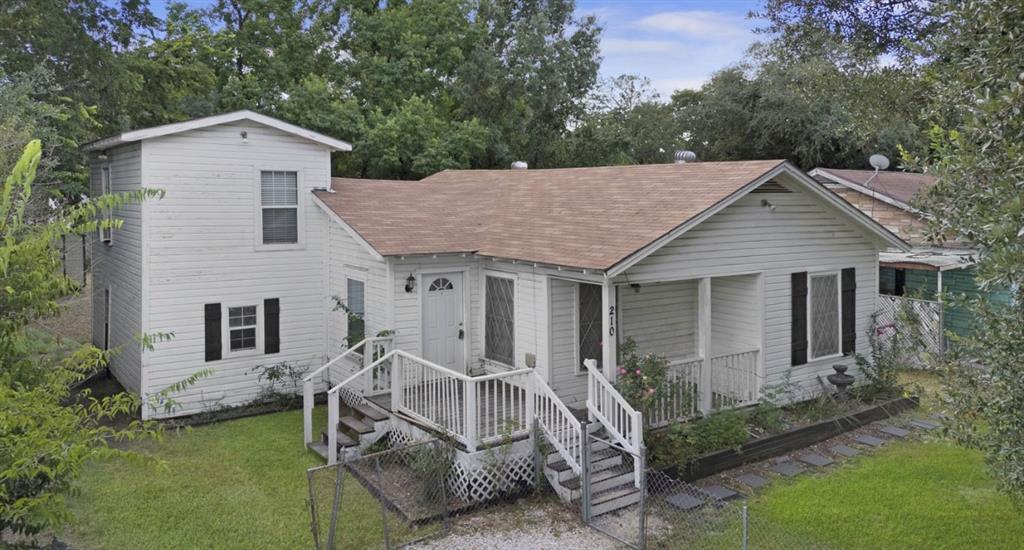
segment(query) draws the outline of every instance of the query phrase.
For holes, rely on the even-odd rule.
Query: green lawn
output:
[[[81,493],[71,501],[76,518],[60,537],[82,549],[281,548],[312,548],[306,468],[323,464],[319,458],[302,448],[302,411],[293,411],[225,422],[170,434],[162,443],[150,442],[136,445],[136,449],[164,460],[167,468],[157,469],[153,465],[119,461],[90,464],[81,476]],[[342,531],[346,549],[378,546],[381,532],[380,505],[357,483],[348,478],[343,488],[346,517]]]
[[[752,527],[763,531],[751,534],[754,541],[792,540],[794,536],[812,547],[852,549],[883,548],[1019,548],[1024,538],[1024,512],[1013,507],[1008,497],[998,492],[994,481],[986,472],[980,454],[941,442],[899,442],[870,457],[863,457],[826,475],[804,477],[789,483],[776,482],[750,503]]]

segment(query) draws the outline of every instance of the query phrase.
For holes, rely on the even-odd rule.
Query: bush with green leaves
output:
[[[669,362],[665,356],[651,353],[642,354],[638,352],[636,342],[631,338],[627,338],[619,347],[619,362],[615,384],[616,389],[634,408],[646,413],[654,403],[665,397],[669,390],[668,381]],[[645,414],[645,419],[650,415]]]
[[[29,222],[25,214],[32,197],[34,176],[41,157],[41,143],[37,140],[30,142],[4,182],[0,199],[0,529],[28,535],[61,525],[69,516],[64,496],[74,490],[74,482],[86,460],[115,456],[137,459],[141,456],[113,446],[114,442],[161,435],[157,424],[135,420],[124,427],[110,427],[104,423],[116,415],[134,414],[141,405],[139,397],[124,393],[97,399],[87,391],[73,395],[74,387],[105,366],[111,355],[88,344],[59,354],[40,349],[32,329],[37,321],[55,316],[62,311],[61,300],[78,292],[78,283],[61,275],[59,254],[52,244],[65,235],[79,235],[96,232],[100,227],[120,228],[120,220],[107,221],[99,215],[103,210],[161,195],[159,191],[146,189],[130,193],[104,196],[54,212],[47,222]]]
[[[706,417],[692,422],[674,422],[664,429],[649,433],[647,445],[651,463],[657,466],[685,466],[701,455],[721,449],[737,448],[749,439],[746,416],[735,410],[721,410]]]

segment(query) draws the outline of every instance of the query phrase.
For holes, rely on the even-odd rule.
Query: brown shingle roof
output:
[[[416,182],[332,178],[333,193],[318,190],[315,195],[384,256],[461,252],[474,252],[488,256],[591,269],[607,269],[780,165],[784,161],[768,160],[556,169],[498,170],[447,170]]]
[[[880,171],[875,179],[871,180],[874,170],[828,169],[818,169],[862,186],[869,185],[871,190],[908,205],[916,194],[931,187],[935,184],[935,177],[929,174],[887,171]]]

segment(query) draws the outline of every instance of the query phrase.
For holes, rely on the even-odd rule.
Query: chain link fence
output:
[[[583,516],[590,526],[632,549],[710,549],[793,550],[809,547],[800,538],[751,513],[744,498],[726,500],[690,483],[682,481],[646,465],[643,454],[635,454],[592,435],[586,473],[584,477]]]
[[[479,468],[469,471],[464,460],[459,462],[453,443],[439,439],[410,443],[395,438],[389,447],[342,463],[307,469],[311,523],[315,548],[319,550],[382,548],[401,548],[450,534],[452,518],[479,510],[496,502],[509,501],[548,490],[545,484],[537,482],[539,475],[535,463],[539,449],[534,447],[533,455],[525,457],[529,479],[510,479],[510,472],[521,470],[519,462],[511,457],[512,445],[503,445],[479,453]],[[480,482],[499,488],[494,491],[481,492]],[[390,438],[385,438],[375,447],[386,447]]]

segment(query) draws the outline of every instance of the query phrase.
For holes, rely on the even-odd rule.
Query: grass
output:
[[[875,456],[861,458],[826,475],[805,477],[786,484],[778,482],[751,502],[750,509],[753,540],[790,540],[796,535],[806,546],[850,549],[877,548],[1016,548],[1024,538],[1024,512],[1014,508],[1007,496],[996,491],[996,483],[986,471],[979,453],[939,441],[923,442],[895,442]]]
[[[133,445],[134,449],[165,461],[165,467],[119,460],[91,464],[82,472],[79,495],[70,501],[76,518],[60,536],[78,549],[122,548],[145,549],[196,548],[224,549],[239,548],[312,548],[306,468],[323,464],[320,458],[302,448],[301,410],[236,420],[172,433],[162,442],[147,442]],[[382,529],[379,503],[350,477],[343,486],[344,523],[341,527],[342,548],[361,548],[379,546]],[[329,503],[328,496],[316,500]]]

